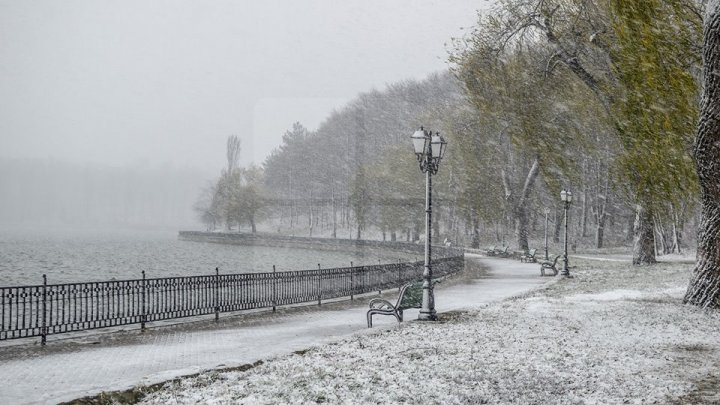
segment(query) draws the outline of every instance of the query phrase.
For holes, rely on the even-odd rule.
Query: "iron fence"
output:
[[[213,314],[217,320],[220,313],[265,308],[317,301],[318,305],[324,300],[343,297],[390,289],[421,278],[423,270],[423,261],[338,268],[259,273],[220,274],[217,268],[214,275],[156,278],[146,278],[144,270],[140,279],[94,282],[48,284],[45,274],[41,285],[9,287],[0,287],[0,340],[34,337],[41,337],[41,343],[45,344],[47,335],[140,323],[143,329],[147,322]],[[463,270],[463,259],[461,251],[455,251],[454,255],[432,260],[434,277],[441,277]]]

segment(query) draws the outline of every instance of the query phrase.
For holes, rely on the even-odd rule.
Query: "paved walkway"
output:
[[[374,317],[374,330],[367,330],[365,322],[366,304],[370,297],[361,297],[353,302],[346,301],[318,307],[314,306],[236,317],[226,317],[219,322],[204,321],[152,328],[141,334],[136,326],[110,333],[95,332],[83,337],[64,338],[50,335],[48,345],[44,348],[33,342],[0,346],[0,404],[55,403],[107,391],[124,389],[141,384],[150,384],[208,369],[246,364],[360,334],[396,326],[393,317]],[[444,282],[436,290],[436,305],[440,312],[478,308],[489,302],[520,294],[548,280],[539,278],[538,264],[523,264],[513,260],[485,258],[475,255],[466,255],[467,274],[461,278]],[[406,320],[416,319],[416,311],[406,311]],[[393,298],[397,293],[388,293]]]

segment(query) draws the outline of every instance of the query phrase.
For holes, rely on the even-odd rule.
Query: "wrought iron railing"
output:
[[[159,278],[146,278],[143,270],[141,279],[57,284],[48,284],[45,274],[41,285],[9,287],[0,287],[0,340],[4,340],[39,336],[44,345],[47,335],[140,323],[143,329],[147,322],[213,314],[217,320],[220,313],[262,308],[275,308],[279,306],[333,299],[393,288],[420,278],[423,271],[423,261],[338,268],[263,273],[219,274],[218,269],[214,275]],[[454,249],[443,252],[456,254],[433,260],[433,277],[441,277],[460,271],[463,267],[462,252]]]

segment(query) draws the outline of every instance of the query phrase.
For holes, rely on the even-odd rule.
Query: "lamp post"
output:
[[[561,200],[564,204],[564,260],[563,269],[559,275],[566,277],[570,277],[569,269],[568,264],[568,210],[570,205],[572,201],[572,192],[565,190],[561,190]]]
[[[437,173],[441,159],[444,155],[446,149],[447,143],[437,132],[433,136],[431,131],[427,131],[422,127],[412,135],[412,140],[416,156],[418,160],[421,170],[426,176],[426,205],[425,254],[423,278],[423,289],[422,306],[419,314],[418,319],[432,321],[437,319],[435,307],[432,280],[431,256],[432,216],[432,175]]]
[[[544,244],[545,260],[549,260],[548,249],[548,216],[550,212],[550,208],[546,208],[544,209],[545,219],[544,240]]]

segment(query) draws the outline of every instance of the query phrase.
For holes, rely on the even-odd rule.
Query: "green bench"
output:
[[[536,257],[535,257],[537,250],[538,249],[530,249],[530,251],[520,256],[520,261],[526,263],[532,263],[536,262]]]
[[[558,255],[556,255],[553,261],[545,261],[541,263],[541,276],[545,276],[546,274],[546,270],[552,270],[553,272],[552,276],[554,276],[558,274],[557,265],[558,259],[562,256]]]
[[[395,316],[399,323],[403,321],[403,310],[422,307],[423,287],[423,282],[414,282],[416,283],[407,284],[402,287],[400,291],[399,297],[395,305],[386,300],[379,298],[372,299],[369,304],[370,308],[367,313],[367,320],[368,328],[372,328],[372,316],[376,314],[383,315],[390,315]]]

